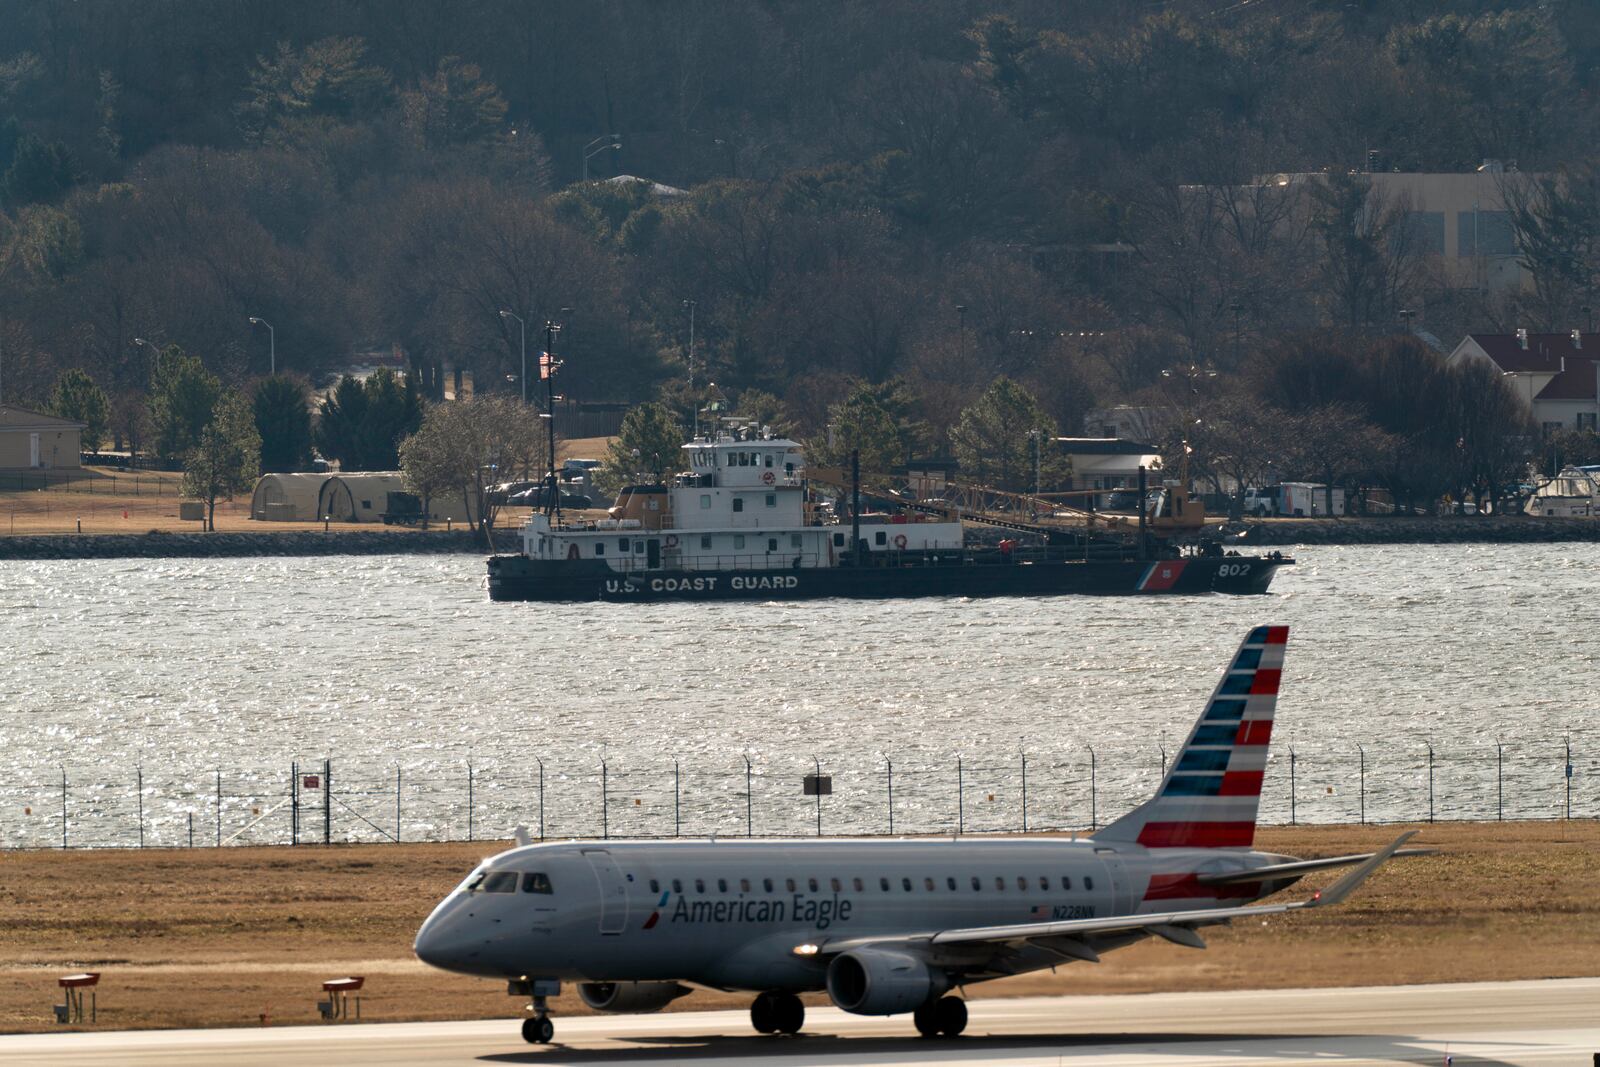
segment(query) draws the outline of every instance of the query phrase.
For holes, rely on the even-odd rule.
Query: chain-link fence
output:
[[[608,757],[587,765],[545,764],[536,756],[491,761],[391,760],[350,757],[296,761],[275,770],[133,768],[121,773],[65,768],[0,783],[0,848],[166,847],[402,841],[503,840],[520,824],[538,838],[615,838],[931,834],[1093,830],[1148,797],[1165,769],[1168,751],[1084,748],[1060,752],[1021,752],[902,761],[887,756],[851,761],[738,756],[730,764]],[[1267,824],[1600,818],[1600,798],[1587,788],[1600,748],[1564,739],[1443,750],[1424,743],[1402,747],[1355,744],[1339,749],[1281,748],[1268,762],[1260,818]]]

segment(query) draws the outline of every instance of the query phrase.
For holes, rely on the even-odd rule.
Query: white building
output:
[[[1538,426],[1546,433],[1566,429],[1595,430],[1600,427],[1600,333],[1585,333],[1575,330],[1565,333],[1472,334],[1465,337],[1447,357],[1447,363],[1453,366],[1472,360],[1485,361],[1505,374]]]

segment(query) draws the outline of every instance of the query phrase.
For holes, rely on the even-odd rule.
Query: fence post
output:
[[[222,809],[222,796],[221,775],[220,768],[215,771],[215,847],[221,847]]]
[[[752,766],[747,753],[743,757],[746,767],[746,797],[747,819],[747,838],[753,837],[753,817]]]
[[[539,820],[539,838],[542,843],[545,839],[545,769],[541,759],[535,757],[539,770],[538,778]]]
[[[323,764],[323,774],[322,778],[323,794],[324,840],[325,845],[331,844],[331,759],[324,759]]]
[[[888,833],[892,836],[894,832],[893,782],[893,772],[892,759],[885,755],[886,769],[887,793]]]
[[[470,759],[467,763],[468,779],[468,838],[470,844],[474,839],[474,769]]]
[[[675,758],[674,763],[674,837],[681,836],[680,779],[680,763]]]
[[[1089,751],[1091,759],[1091,832],[1097,829],[1097,757],[1093,746],[1087,746]]]
[[[822,837],[822,825],[821,802],[822,793],[821,786],[821,771],[819,758],[814,754],[813,758],[817,783],[815,798],[816,824],[816,836]]]
[[[397,763],[396,772],[396,794],[395,798],[396,826],[394,840],[397,844],[401,842],[401,793],[402,775],[401,767]]]
[[[1359,767],[1360,824],[1365,826],[1365,757],[1364,746],[1358,743]]]
[[[1167,756],[1164,741],[1158,744],[1160,752],[1161,777],[1164,779],[1166,774],[1167,762]]]
[[[1027,761],[1026,753],[1021,751],[1021,796],[1022,818],[1022,833],[1028,833]]]
[[[602,838],[607,840],[609,835],[608,826],[608,802],[607,798],[608,778],[607,762],[603,756],[602,761],[602,779],[601,783],[602,803]]]
[[[1291,742],[1290,748],[1291,794],[1290,798],[1291,802],[1291,825],[1297,825],[1297,799],[1296,795],[1297,769],[1297,754],[1294,746]]]
[[[1494,744],[1494,822],[1506,822],[1506,746],[1497,740]]]
[[[291,775],[289,796],[291,825],[291,845],[298,845],[299,815],[299,787],[300,783],[298,761],[291,761]]]
[[[1565,787],[1564,810],[1564,818],[1570,822],[1571,816],[1571,789],[1573,773],[1570,736],[1564,737],[1564,783]]]
[[[142,787],[142,766],[136,766],[136,789],[138,820],[138,834],[139,846],[142,850],[145,846]]]
[[[67,778],[64,766],[61,766],[61,815],[62,826],[61,837],[63,850],[68,849],[68,791]]]
[[[1431,825],[1435,820],[1434,783],[1434,752],[1430,740],[1427,744],[1428,758],[1428,821]]]
[[[963,758],[959,753],[957,759],[958,783],[958,836],[964,832],[964,781]]]
[[[188,847],[192,849],[194,846],[194,813],[191,811],[187,813],[188,835]]]

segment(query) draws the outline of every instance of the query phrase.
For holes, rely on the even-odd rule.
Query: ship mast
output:
[[[553,516],[555,525],[560,523],[560,495],[556,465],[556,444],[554,403],[556,399],[554,391],[554,378],[560,363],[555,356],[555,340],[562,328],[560,324],[548,319],[545,324],[546,335],[546,348],[540,359],[540,372],[547,385],[547,406],[545,416],[548,420],[548,491],[545,508],[546,516]]]

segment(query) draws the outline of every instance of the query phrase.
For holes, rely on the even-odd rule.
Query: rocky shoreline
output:
[[[1238,539],[1229,539],[1239,547],[1329,544],[1519,543],[1586,542],[1600,541],[1600,518],[1555,518],[1512,515],[1508,516],[1402,517],[1248,521],[1227,527]]]
[[[483,541],[471,530],[417,532],[386,530],[330,533],[312,531],[261,533],[168,533],[0,537],[0,560],[30,560],[119,558],[293,556],[468,553],[484,553]]]

